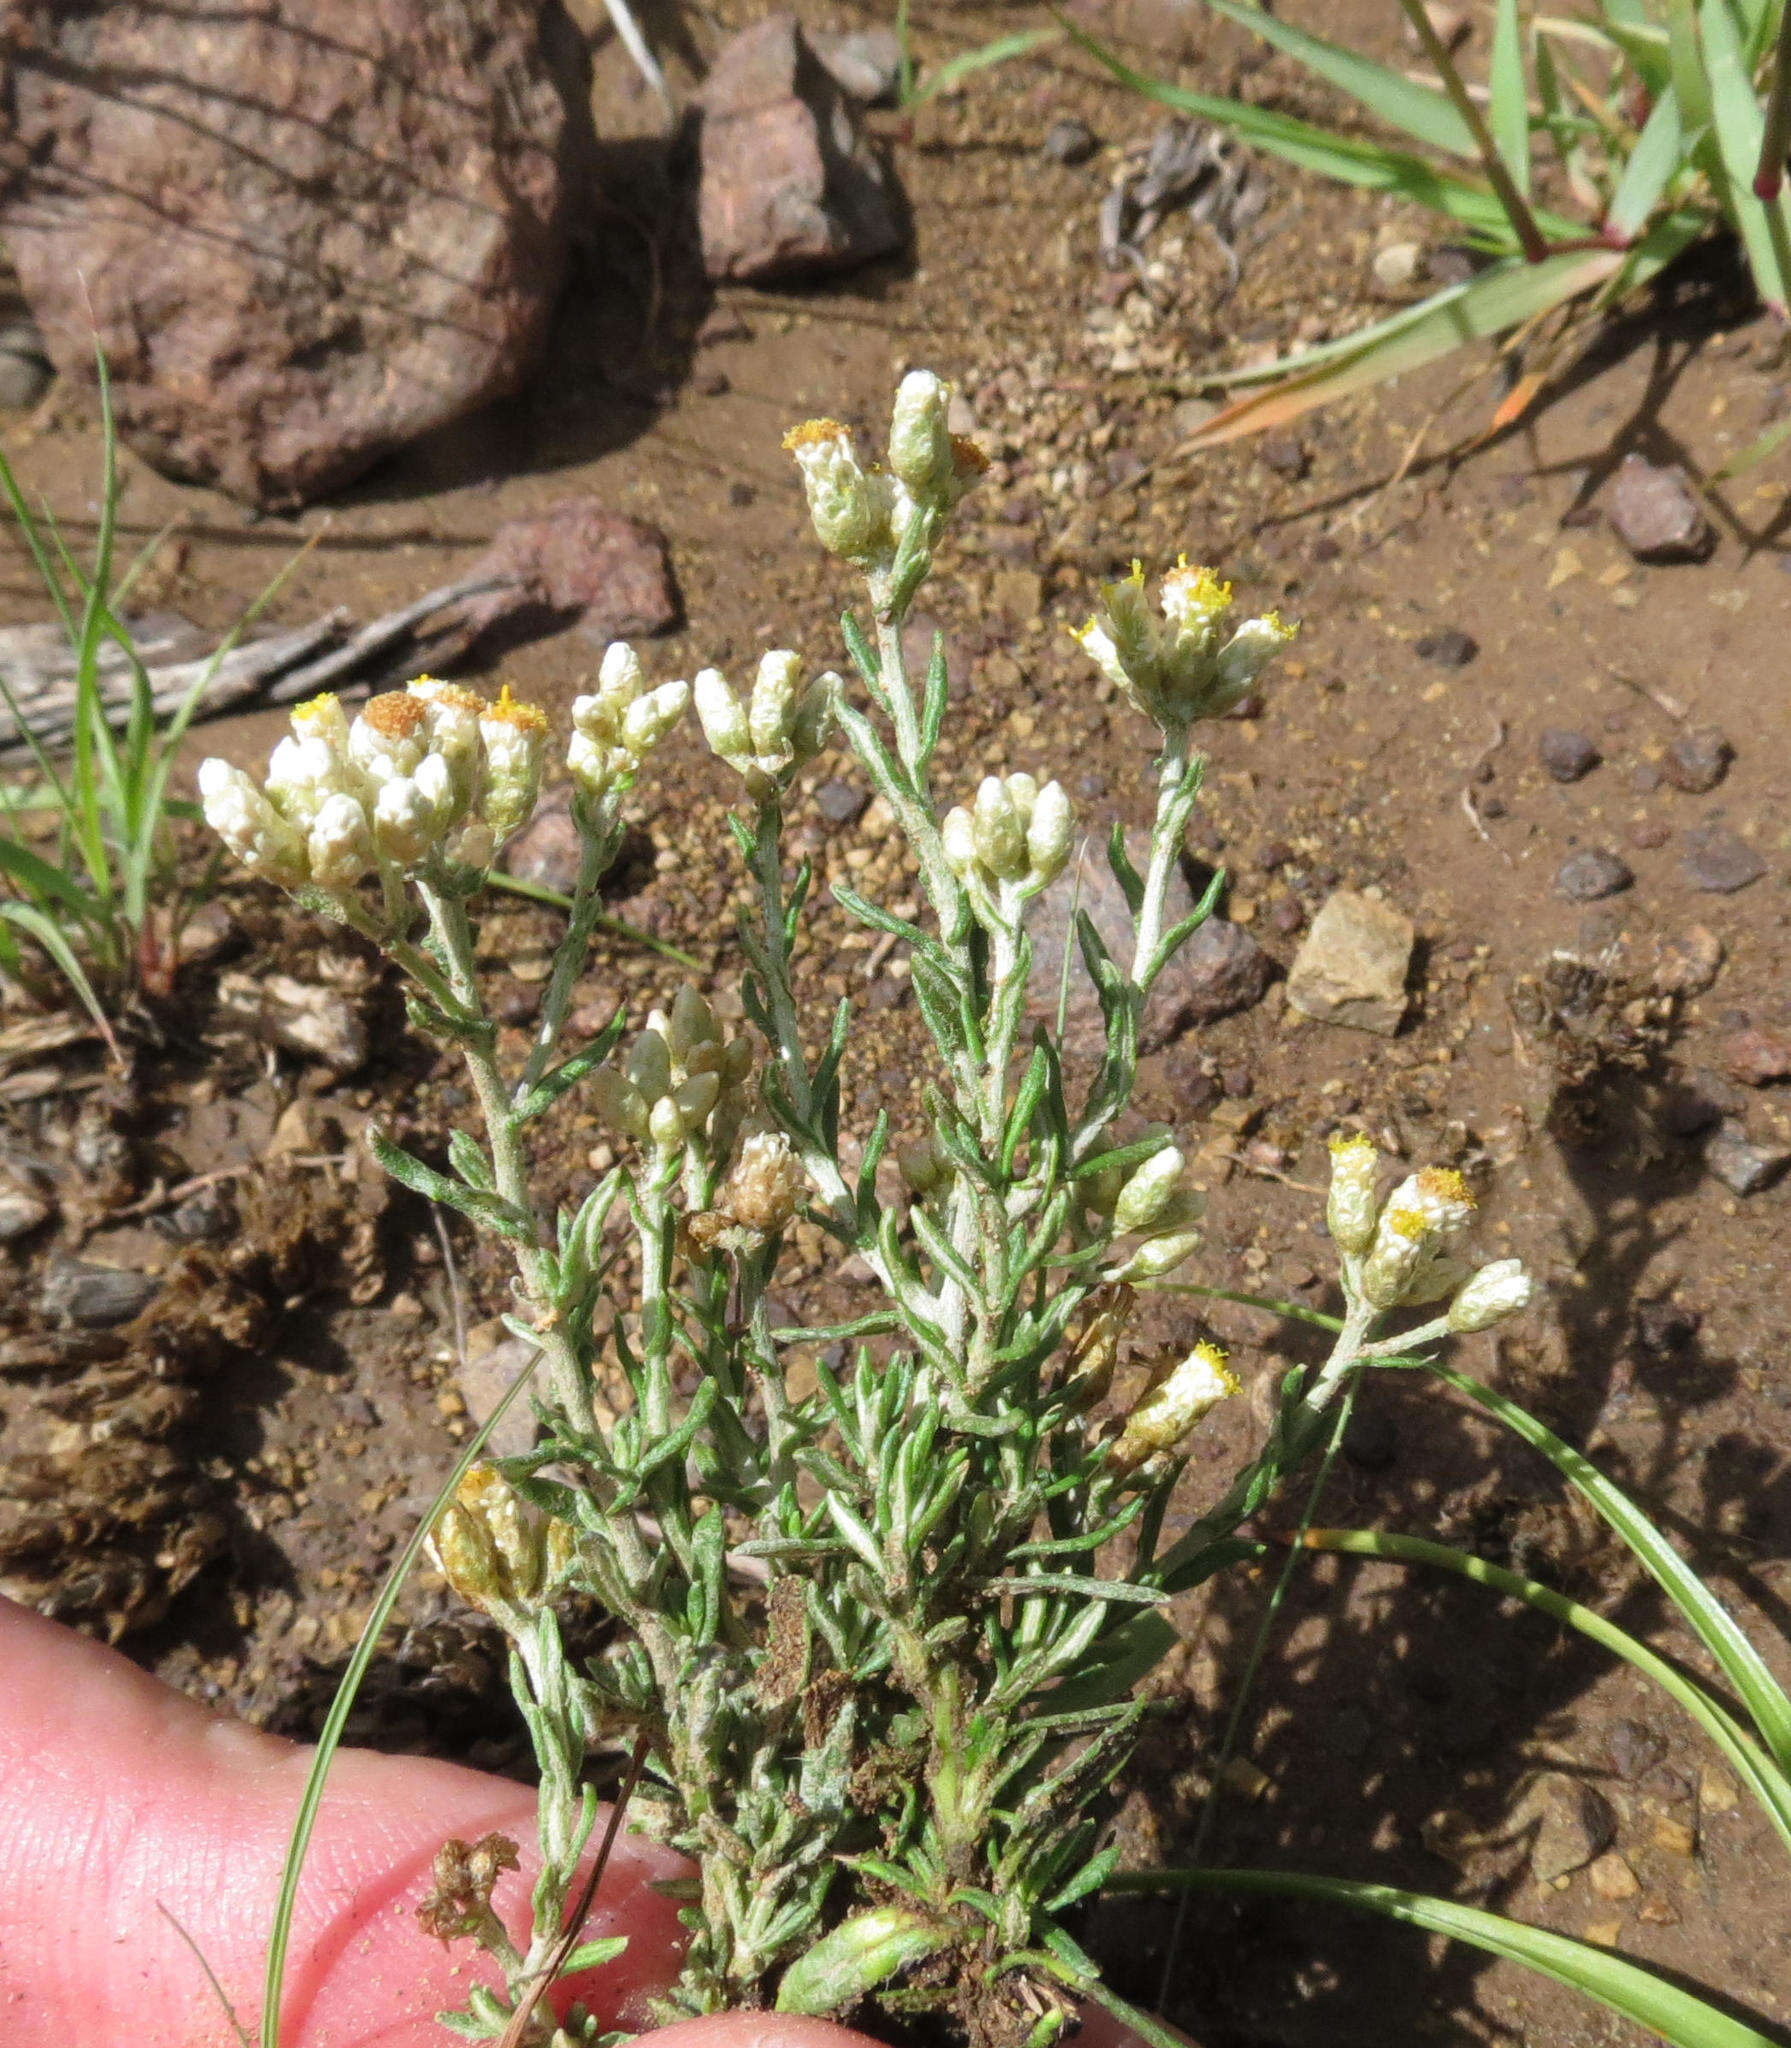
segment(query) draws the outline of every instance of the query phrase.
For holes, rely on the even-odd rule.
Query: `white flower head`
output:
[[[876,489],[858,461],[849,431],[836,420],[819,419],[806,422],[787,433],[783,445],[798,463],[814,529],[824,548],[842,558],[865,566],[887,559],[894,549],[888,488]]]
[[[631,784],[646,756],[676,724],[690,700],[690,684],[676,680],[649,690],[639,658],[626,643],[614,642],[605,651],[596,692],[576,697],[572,707],[573,732],[568,749],[568,767],[577,786],[593,800]]]
[[[308,877],[304,838],[243,771],[216,757],[203,760],[197,775],[204,817],[233,853],[248,868],[290,889],[301,885]]]
[[[790,650],[773,650],[762,657],[749,700],[743,704],[718,670],[700,671],[692,688],[697,714],[711,749],[743,778],[749,796],[759,804],[787,788],[794,773],[820,751],[830,732],[835,701],[843,686],[838,675],[829,670],[804,686],[800,658]]]
[[[306,848],[311,881],[323,889],[337,891],[353,888],[375,865],[375,845],[366,810],[358,799],[345,793],[331,796],[320,809],[311,827]]]
[[[1359,1279],[1364,1297],[1377,1308],[1390,1308],[1408,1299],[1440,1298],[1440,1294],[1425,1295],[1423,1288],[1438,1261],[1450,1256],[1476,1205],[1461,1175],[1453,1170],[1426,1168],[1402,1181],[1383,1206]]]
[[[480,807],[481,816],[498,845],[520,828],[532,814],[538,796],[548,728],[546,716],[535,706],[514,700],[506,684],[495,703],[485,707],[478,722],[485,753],[485,775]]]
[[[429,714],[423,701],[406,691],[393,691],[371,697],[348,727],[347,750],[348,760],[374,785],[413,774],[429,744]]]
[[[477,693],[457,685],[422,676],[409,683],[407,692],[425,706],[428,758],[440,759],[452,783],[453,796],[451,809],[456,817],[463,815],[478,802],[483,764],[480,720],[489,707]]]
[[[1273,656],[1297,631],[1272,612],[1231,629],[1232,589],[1208,568],[1188,565],[1185,557],[1164,577],[1159,594],[1160,618],[1148,606],[1142,565],[1135,563],[1129,577],[1101,589],[1099,607],[1087,625],[1076,634],[1086,653],[1137,707],[1167,729],[1217,715],[1239,702]]]
[[[954,807],[941,822],[941,839],[946,861],[966,884],[980,919],[1009,922],[1019,903],[1035,895],[1063,870],[1074,831],[1074,810],[1060,784],[1048,781],[1042,788],[1030,774],[984,777],[971,808]],[[1004,904],[1002,891],[1011,892]]]
[[[1213,1408],[1239,1391],[1240,1383],[1227,1364],[1225,1352],[1216,1344],[1202,1341],[1133,1408],[1109,1456],[1109,1463],[1122,1471],[1135,1469],[1152,1457],[1174,1450]]]

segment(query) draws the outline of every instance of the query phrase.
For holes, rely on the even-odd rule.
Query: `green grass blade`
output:
[[[1624,264],[1621,253],[1597,248],[1555,255],[1536,265],[1512,258],[1465,285],[1434,296],[1397,323],[1384,323],[1353,338],[1357,345],[1307,368],[1298,357],[1275,385],[1231,402],[1181,445],[1186,452],[1285,424],[1312,409],[1437,360],[1463,345],[1496,335],[1602,284]]]
[[[1206,0],[1210,8],[1294,58],[1388,124],[1429,147],[1472,160],[1477,154],[1474,137],[1446,93],[1409,79],[1386,66],[1283,21],[1260,6],[1239,4],[1239,0]]]
[[[1749,1639],[1706,1585],[1634,1502],[1585,1458],[1510,1398],[1436,1361],[1427,1361],[1425,1368],[1493,1414],[1545,1456],[1630,1547],[1718,1662],[1779,1770],[1791,1773],[1791,1703]]]
[[[1408,153],[1339,135],[1313,124],[1249,103],[1183,88],[1141,73],[1093,38],[1066,22],[1073,39],[1130,89],[1167,107],[1216,123],[1249,144],[1294,165],[1366,190],[1394,193],[1462,224],[1495,250],[1516,247],[1507,214],[1494,195],[1479,184],[1438,168]],[[1543,233],[1563,240],[1583,235],[1583,224],[1540,210],[1534,216]]]
[[[91,914],[93,907],[89,898],[78,882],[14,839],[0,834],[0,874],[24,893],[28,901],[54,902],[83,919]]]
[[[1516,0],[1497,0],[1489,73],[1489,125],[1498,153],[1519,192],[1528,198],[1531,186],[1530,128],[1528,94],[1522,47],[1522,29]]]
[[[532,1368],[521,1370],[482,1426],[473,1435],[405,1547],[388,1572],[345,1670],[322,1728],[287,1845],[268,1944],[259,2048],[280,2048],[280,2018],[286,1959],[300,1878],[334,1754],[390,1613],[433,1525],[502,1418],[532,1378]]]
[[[1640,234],[1684,160],[1682,123],[1676,94],[1670,85],[1661,92],[1620,175],[1605,220],[1607,231],[1627,242]]]
[[[1606,24],[1611,40],[1634,70],[1645,91],[1653,98],[1668,88],[1674,76],[1670,33],[1657,23],[1634,23],[1610,21]]]
[[[949,90],[977,71],[1022,57],[1062,40],[1062,31],[1054,29],[1036,29],[1016,32],[993,40],[975,49],[961,53],[928,74],[907,103],[917,107],[936,95]]]
[[[1773,422],[1751,442],[1712,473],[1712,480],[1718,482],[1726,481],[1751,469],[1772,454],[1791,434],[1791,413]]]
[[[1688,150],[1696,150],[1708,132],[1713,118],[1710,86],[1700,42],[1694,0],[1666,0],[1669,63],[1671,80],[1679,102]]]
[[[1765,130],[1764,118],[1751,74],[1745,63],[1739,34],[1728,0],[1705,0],[1699,16],[1709,82],[1716,149],[1723,171],[1719,197],[1741,236],[1758,292],[1768,305],[1782,316],[1791,304],[1791,243],[1782,193],[1764,202],[1752,190]]]
[[[602,930],[652,951],[692,972],[703,973],[702,963],[686,952],[623,919],[604,913],[596,913],[592,919],[593,929]],[[531,901],[539,902],[569,912],[573,906],[571,897],[547,886],[493,869],[487,876],[486,885]]]
[[[0,918],[24,931],[47,954],[94,1021],[115,1063],[120,1060],[120,1051],[109,1020],[87,974],[62,927],[36,905],[14,902],[0,902]]]
[[[1438,1567],[1519,1600],[1588,1636],[1650,1678],[1698,1721],[1753,1794],[1785,1842],[1791,1849],[1791,1780],[1765,1755],[1731,1713],[1679,1668],[1597,1612],[1549,1588],[1468,1553],[1427,1540],[1375,1531],[1316,1529],[1305,1534],[1304,1546],[1329,1553],[1366,1556]]]
[[[1585,1995],[1610,2010],[1653,2031],[1675,2048],[1784,2048],[1781,2041],[1724,2012],[1646,1968],[1609,1951],[1466,1904],[1388,1886],[1295,1872],[1204,1870],[1150,1871],[1115,1875],[1103,1889],[1109,1893],[1169,1889],[1288,1898],[1343,1905],[1454,1939],[1523,1965]]]

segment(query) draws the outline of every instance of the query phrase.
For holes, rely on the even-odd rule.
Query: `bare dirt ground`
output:
[[[1150,1056],[1139,1107],[1189,1130],[1212,1194],[1202,1282],[1324,1303],[1323,1137],[1350,1122],[1402,1159],[1462,1163],[1484,1186],[1482,1244],[1532,1263],[1548,1299],[1511,1340],[1464,1343],[1460,1362],[1526,1399],[1664,1518],[1784,1671],[1791,1578],[1791,1389],[1782,1349],[1791,1178],[1743,1198],[1705,1169],[1712,1117],[1734,1117],[1760,1147],[1791,1144],[1791,1095],[1733,1080],[1749,1032],[1790,1029],[1791,556],[1782,550],[1788,457],[1714,493],[1719,542],[1705,564],[1638,567],[1602,516],[1615,466],[1630,449],[1707,473],[1787,405],[1783,341],[1714,262],[1613,330],[1518,431],[1450,460],[1488,417],[1498,386],[1462,362],[1196,462],[1175,456],[1204,369],[1344,329],[1380,309],[1370,256],[1425,224],[1270,168],[1270,204],[1229,261],[1209,235],[1171,220],[1139,277],[1099,265],[1098,201],[1160,115],[1055,54],[881,125],[915,216],[913,256],[801,291],[708,293],[694,271],[680,167],[648,143],[615,146],[606,214],[531,389],[294,520],[260,519],[127,460],[123,512],[155,601],[220,629],[307,543],[274,612],[293,624],[339,603],[366,617],[448,579],[506,519],[581,490],[668,533],[687,616],[645,654],[657,677],[749,662],[775,642],[836,663],[843,580],[808,540],[781,433],[816,411],[872,427],[900,369],[924,363],[957,380],[994,462],[928,593],[961,704],[948,781],[1015,768],[1061,776],[1091,822],[1145,820],[1146,725],[1098,684],[1069,637],[1101,576],[1187,551],[1306,623],[1257,714],[1219,725],[1190,862],[1226,870],[1225,909],[1285,965],[1334,886],[1376,889],[1418,925],[1411,1017],[1392,1041],[1308,1022],[1269,997]],[[314,1727],[380,1578],[468,1429],[456,1348],[488,1349],[503,1296],[496,1263],[381,1184],[358,1143],[369,1122],[428,1152],[469,1107],[455,1071],[412,1034],[371,959],[228,880],[220,951],[186,972],[124,1083],[83,1052],[13,1058],[0,1082],[7,1151],[48,1163],[59,1220],[9,1253],[0,1388],[12,1501],[6,1578],[201,1696],[296,1733]],[[1324,1559],[1298,1575],[1219,1810],[1214,1856],[1447,1891],[1620,1946],[1727,1994],[1768,2026],[1791,2023],[1791,1932],[1768,1832],[1682,1722],[1632,1674],[1474,1588]],[[1538,2048],[1643,2037],[1518,1970],[1381,1925],[1286,1907],[1198,1906],[1165,2009],[1206,2048],[1499,2039]],[[1437,1389],[1392,1375],[1368,1386],[1318,1520],[1438,1535],[1551,1580],[1698,1667],[1700,1654],[1533,1457],[1491,1436]],[[724,1002],[738,972],[724,778],[687,729],[646,788],[617,911],[697,957]],[[358,1738],[523,1767],[492,1644],[426,1576],[410,1592],[355,1728]],[[1197,1596],[1121,1826],[1137,1859],[1185,1854],[1267,1578]],[[906,982],[822,897],[801,964],[816,1002],[852,995],[851,1114],[914,1124],[926,1059]],[[215,1012],[221,970],[330,980],[370,1013],[374,1053],[347,1078],[257,1046]],[[1310,112],[1321,102],[1237,34],[1166,6],[1125,17],[1159,68]],[[4,429],[8,458],[79,535],[99,463],[93,423],[57,394]],[[1221,1307],[1208,1318],[1254,1386],[1203,1438],[1189,1509],[1261,1432],[1287,1341],[1261,1312]],[[60,1329],[55,1261],[65,1254],[176,1280],[122,1335]],[[495,901],[484,945],[512,1029],[527,1030],[554,914]],[[1530,1851],[1566,1784],[1589,1786],[1616,1857],[1539,1883]],[[1169,1914],[1128,1901],[1089,1928],[1127,1995],[1153,1999]],[[572,634],[511,652],[488,677],[563,712],[598,653]],[[904,891],[890,844],[811,814],[797,830],[822,875]],[[641,1014],[679,972],[640,946],[604,939],[580,997]],[[542,1136],[543,1183],[576,1196],[607,1162],[602,1131],[573,1105]],[[1684,731],[1712,726],[1734,746],[1724,779],[1693,794],[1662,773]],[[830,1319],[852,1287],[799,1232],[788,1305]],[[1562,863],[1592,848],[1621,855],[1634,886],[1588,906],[1558,893]],[[1692,873],[1709,826],[1735,833],[1764,871],[1726,895]],[[605,134],[652,128],[617,49],[597,52]],[[961,3],[921,38],[936,57],[1026,17]],[[1086,119],[1103,147],[1076,169],[1040,157],[1043,132],[1066,113]],[[1584,734],[1600,762],[1565,784],[1538,757],[1545,730]],[[1724,956],[1707,990],[1663,995],[1673,965],[1705,932]],[[43,615],[22,555],[0,564],[0,619]],[[265,716],[207,730],[205,748],[254,759],[272,734]],[[1335,35],[1371,9],[1296,9]],[[873,18],[801,6],[811,26]],[[219,1176],[172,1207],[159,1191]]]

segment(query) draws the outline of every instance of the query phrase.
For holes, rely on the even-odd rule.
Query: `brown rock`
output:
[[[1588,1881],[1593,1892],[1600,1898],[1614,1902],[1632,1899],[1639,1894],[1641,1887],[1634,1871],[1622,1855],[1615,1850],[1608,1850],[1593,1860],[1588,1869]]]
[[[515,645],[575,623],[583,635],[601,645],[662,632],[678,620],[679,604],[664,534],[646,522],[606,510],[587,496],[557,502],[542,512],[506,522],[466,575],[492,577],[495,587],[456,606],[447,641],[429,643],[428,658],[439,667],[461,660],[476,641],[488,655],[499,645]]]
[[[359,1006],[339,991],[276,973],[262,978],[242,973],[221,976],[218,986],[219,1015],[277,1047],[317,1061],[339,1075],[348,1075],[364,1064],[369,1052],[368,1028]]]
[[[1726,1039],[1723,1052],[1724,1066],[1731,1077],[1747,1086],[1760,1087],[1791,1077],[1791,1039],[1781,1033],[1755,1028],[1735,1032]]]
[[[1733,748],[1724,734],[1713,728],[1688,728],[1677,735],[1660,763],[1661,771],[1667,781],[1681,791],[1697,794],[1708,792],[1721,782],[1733,757]]]
[[[1702,560],[1710,553],[1716,536],[1685,470],[1678,464],[1655,465],[1633,452],[1622,461],[1611,498],[1610,514],[1613,527],[1629,551],[1639,560],[1662,563]]]
[[[705,268],[712,279],[766,280],[795,273],[851,267],[899,247],[903,234],[890,174],[866,136],[847,97],[813,52],[793,14],[775,14],[733,38],[721,51],[703,88],[699,225]]]
[[[1097,1058],[1105,1042],[1099,1002],[1075,936],[1073,911],[1085,912],[1119,966],[1130,966],[1133,935],[1131,914],[1101,850],[1090,838],[1079,856],[1040,898],[1031,928],[1034,954],[1028,1001],[1030,1015],[1050,1023],[1056,1016],[1066,945],[1072,950],[1064,1030],[1066,1049],[1076,1059]],[[1216,915],[1199,927],[1168,964],[1153,987],[1140,1032],[1141,1050],[1156,1050],[1193,1023],[1208,1022],[1259,1001],[1274,973],[1274,962],[1246,932]],[[1165,920],[1171,926],[1194,909],[1192,892],[1178,866],[1172,875]],[[1127,843],[1135,864],[1148,860],[1148,845],[1140,834]]]
[[[1722,942],[1705,926],[1692,926],[1683,933],[1658,941],[1656,963],[1652,978],[1655,989],[1662,994],[1696,995],[1708,990],[1716,979],[1725,957]]]
[[[11,127],[0,160],[7,181],[0,228],[58,371],[92,385],[96,338],[109,362],[114,407],[125,439],[157,466],[264,506],[290,506],[347,482],[387,452],[515,387],[531,361],[560,284],[574,198],[588,179],[590,132],[579,39],[555,0],[494,0],[477,10],[413,0],[306,0],[191,15],[124,0],[104,6],[9,10]]]
[[[1388,1036],[1397,1032],[1407,1006],[1406,983],[1415,936],[1411,921],[1391,906],[1351,890],[1337,890],[1320,909],[1290,971],[1286,998],[1293,1009],[1316,1019]]]
[[[1681,871],[1692,886],[1708,893],[1731,894],[1762,878],[1768,870],[1762,858],[1740,835],[1721,823],[1712,823],[1685,834],[1687,851],[1681,863]]]

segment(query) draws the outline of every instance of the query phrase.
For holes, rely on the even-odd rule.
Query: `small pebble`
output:
[[[1707,1169],[1735,1195],[1746,1197],[1770,1186],[1791,1162],[1791,1148],[1762,1146],[1751,1141],[1743,1124],[1734,1118],[1725,1118],[1705,1145],[1704,1158]]]
[[[1571,856],[1561,864],[1555,879],[1555,892],[1570,901],[1593,902],[1622,892],[1634,884],[1633,872],[1620,856],[1606,849],[1588,849]]]
[[[752,486],[743,482],[733,482],[728,489],[728,502],[732,508],[743,509],[750,506],[755,502],[756,494]]]
[[[1567,783],[1579,780],[1596,767],[1602,757],[1590,737],[1578,731],[1552,728],[1543,731],[1538,740],[1538,756],[1542,766],[1557,781]]]
[[[1765,863],[1750,845],[1729,827],[1713,823],[1686,834],[1687,852],[1681,864],[1682,872],[1691,886],[1707,893],[1732,894],[1760,879],[1766,872]]]
[[[1664,778],[1676,788],[1687,793],[1702,794],[1716,787],[1722,780],[1733,757],[1733,749],[1725,735],[1713,728],[1690,728],[1679,733],[1660,765]]]
[[[1642,850],[1653,850],[1664,846],[1672,836],[1669,826],[1653,821],[1643,821],[1633,826],[1630,836],[1633,845]]]
[[[1393,242],[1377,251],[1372,259],[1371,268],[1375,283],[1384,291],[1392,293],[1403,292],[1416,282],[1423,267],[1423,251],[1419,244],[1409,241]]]
[[[1447,628],[1423,634],[1415,641],[1415,651],[1419,657],[1443,667],[1461,668],[1473,661],[1479,652],[1478,642],[1469,634],[1457,628]]]
[[[1304,476],[1309,466],[1307,451],[1296,437],[1288,435],[1266,437],[1259,445],[1257,453],[1262,462],[1277,474],[1293,481]]]
[[[870,802],[868,791],[839,777],[823,782],[815,791],[813,800],[821,815],[833,826],[847,826],[856,823]]]
[[[1508,807],[1504,799],[1496,793],[1489,792],[1477,800],[1477,808],[1481,816],[1488,819],[1498,819],[1507,815]]]
[[[1634,1781],[1656,1766],[1667,1753],[1667,1742],[1657,1731],[1634,1719],[1621,1719],[1611,1725],[1605,1736],[1605,1747],[1610,1767],[1617,1777],[1625,1781]]]
[[[1061,117],[1052,122],[1040,143],[1040,152],[1047,160],[1068,167],[1075,167],[1089,160],[1099,148],[1098,138],[1085,122],[1075,117]]]
[[[1245,1099],[1252,1093],[1254,1082],[1251,1069],[1244,1065],[1234,1065],[1221,1070],[1220,1078],[1224,1093],[1228,1097],[1234,1099]]]
[[[1305,920],[1304,910],[1297,898],[1284,895],[1276,899],[1270,908],[1268,917],[1271,927],[1281,936],[1293,936],[1303,928]]]
[[[1655,465],[1633,452],[1622,463],[1611,495],[1610,515],[1613,528],[1634,557],[1645,562],[1665,563],[1703,560],[1713,548],[1715,535],[1698,495],[1684,469],[1678,464]]]

